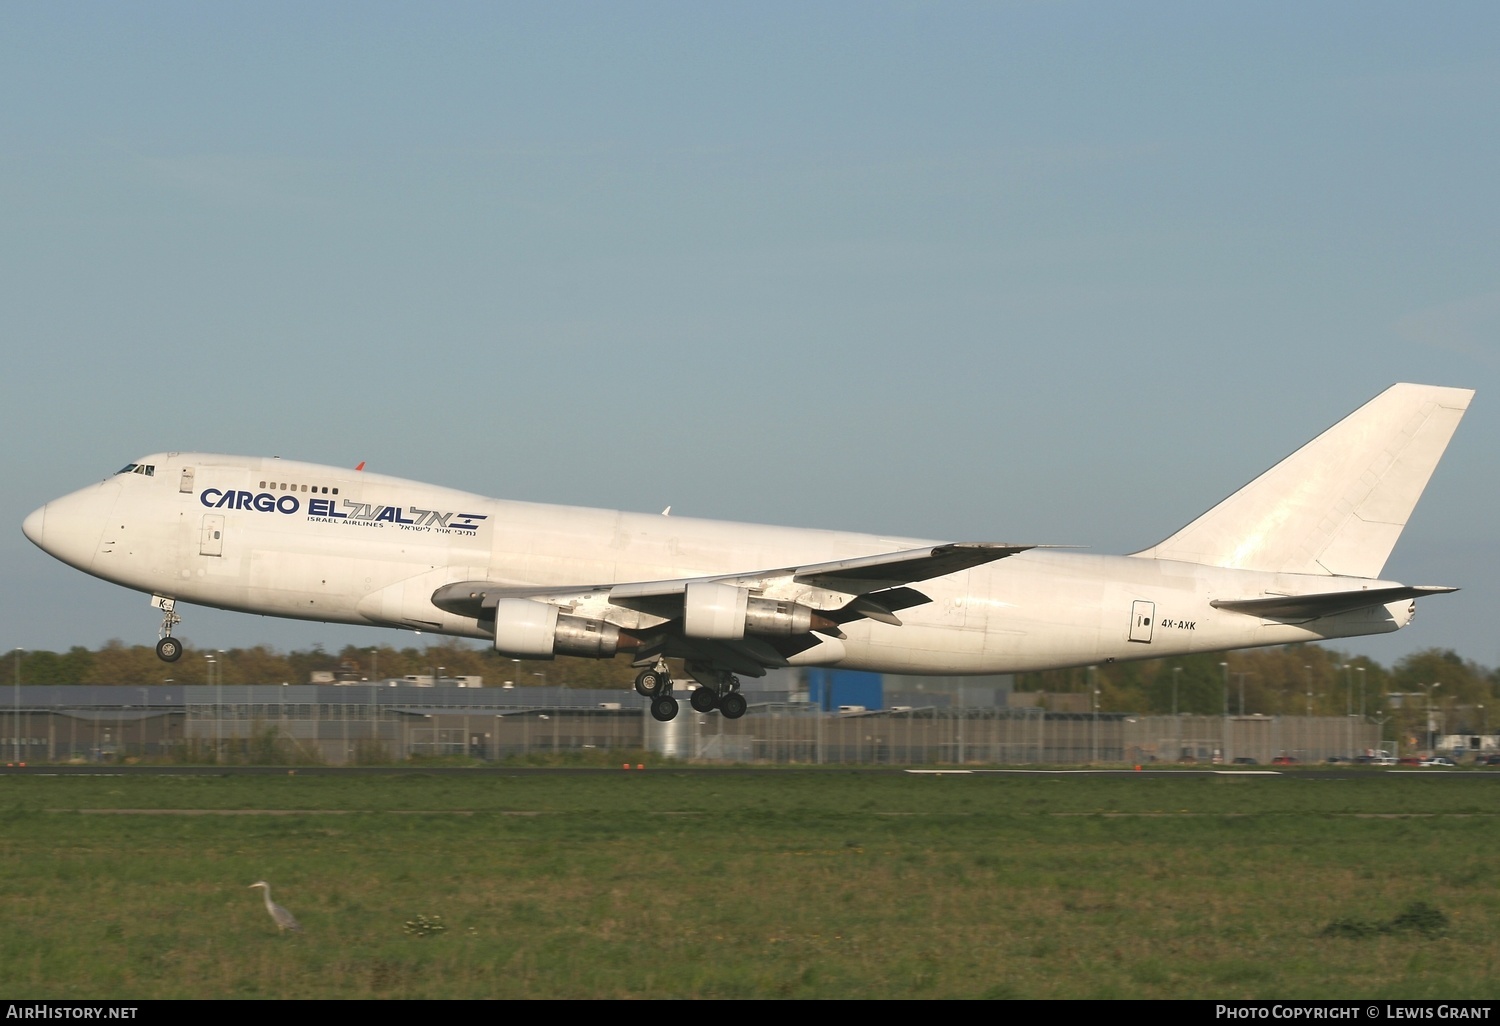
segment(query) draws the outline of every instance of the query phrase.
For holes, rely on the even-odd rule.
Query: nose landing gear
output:
[[[172,628],[181,622],[181,618],[175,613],[175,599],[153,596],[152,606],[162,610],[163,618],[159,633],[159,639],[156,645],[156,653],[163,662],[176,662],[183,654],[183,646],[179,639],[172,638]]]

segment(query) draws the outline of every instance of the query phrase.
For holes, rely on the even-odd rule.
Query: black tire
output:
[[[718,696],[710,689],[706,687],[700,687],[690,693],[690,704],[695,711],[702,713],[707,713],[713,710],[718,700]]]
[[[720,711],[725,718],[733,720],[741,717],[747,712],[748,704],[743,696],[736,692],[725,696],[719,700],[718,705]]]
[[[161,660],[169,663],[177,661],[182,655],[183,647],[180,641],[171,637],[166,637],[159,640],[156,646],[156,653]]]
[[[644,697],[654,698],[663,692],[665,677],[653,669],[646,669],[637,675],[635,683],[635,691]]]
[[[651,708],[651,715],[659,721],[666,722],[675,718],[679,710],[678,702],[670,696],[661,696],[652,701]]]

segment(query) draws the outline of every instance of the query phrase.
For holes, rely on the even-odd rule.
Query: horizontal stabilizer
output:
[[[1393,586],[1366,590],[1333,592],[1295,596],[1273,596],[1233,600],[1217,599],[1210,602],[1211,607],[1234,611],[1269,619],[1299,621],[1337,614],[1374,606],[1381,606],[1398,601],[1457,591],[1457,588],[1438,586]]]

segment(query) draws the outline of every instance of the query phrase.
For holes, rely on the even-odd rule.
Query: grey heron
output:
[[[301,926],[295,918],[287,909],[272,901],[269,884],[263,880],[250,885],[251,889],[262,888],[265,905],[268,912],[276,923],[279,931],[286,931],[301,932]]]

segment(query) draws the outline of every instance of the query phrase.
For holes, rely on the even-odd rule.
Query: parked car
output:
[[[1299,762],[1296,758],[1284,755],[1273,757],[1271,765],[1285,766],[1294,765]]]
[[[1244,756],[1236,757],[1231,761],[1236,765],[1259,765],[1258,760],[1252,757]]]
[[[1476,765],[1481,766],[1500,766],[1500,753],[1481,756],[1476,759]]]
[[[1456,764],[1449,758],[1442,756],[1436,756],[1419,761],[1420,765],[1424,767],[1456,768]]]

